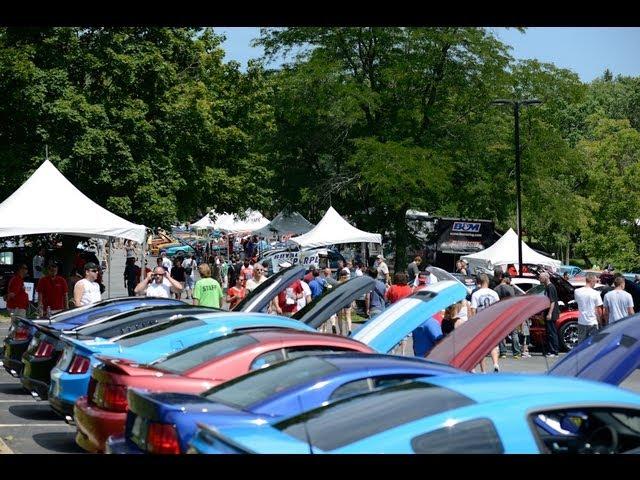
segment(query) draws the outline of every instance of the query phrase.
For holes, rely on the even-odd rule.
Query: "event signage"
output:
[[[438,241],[437,242],[437,251],[442,253],[465,254],[472,253],[483,250],[493,243],[494,238],[494,222],[483,220],[466,221],[457,219],[439,218],[436,229]]]
[[[299,264],[307,266],[311,264],[319,265],[319,256],[318,252],[313,252],[299,251],[297,252],[283,252],[277,253],[269,257],[271,259],[273,272],[276,273],[280,270],[279,263],[288,262],[295,266]]]

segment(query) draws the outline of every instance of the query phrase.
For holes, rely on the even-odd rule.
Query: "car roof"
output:
[[[351,346],[355,343],[360,344],[360,342],[339,335],[315,333],[283,328],[259,328],[246,331],[250,336],[263,343],[270,342],[284,342],[311,341],[320,344],[342,344]]]
[[[327,354],[317,355],[317,357],[329,362],[338,368],[343,371],[356,371],[364,368],[373,369],[377,368],[388,369],[416,367],[440,369],[444,371],[454,373],[462,373],[462,371],[448,365],[437,362],[430,361],[416,357],[407,357],[395,355],[376,354],[344,353],[342,354]]]

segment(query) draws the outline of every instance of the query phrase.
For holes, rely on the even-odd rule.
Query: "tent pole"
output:
[[[109,235],[108,240],[108,251],[107,258],[108,280],[108,286],[107,290],[108,298],[111,298],[111,271],[112,267],[111,260],[111,238]]]
[[[148,239],[148,235],[145,229],[145,234],[143,242],[141,246],[141,260],[140,281],[142,281],[146,276],[146,248]]]

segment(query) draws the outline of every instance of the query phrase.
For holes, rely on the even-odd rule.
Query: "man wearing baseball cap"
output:
[[[389,269],[382,254],[379,254],[376,261],[374,266],[378,272],[377,279],[385,283],[386,284],[390,284]]]
[[[88,262],[84,264],[84,270],[85,278],[77,282],[74,287],[74,302],[76,307],[88,305],[101,301],[100,287],[97,281],[99,270],[98,266],[92,262]]]

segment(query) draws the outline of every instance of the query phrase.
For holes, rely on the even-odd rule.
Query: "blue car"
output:
[[[582,269],[576,266],[570,265],[561,265],[559,268],[559,272],[562,276],[565,273],[567,273],[569,277],[573,277],[582,273],[583,271]]]
[[[163,305],[185,305],[180,300],[174,299],[147,297],[122,297],[102,301],[95,304],[76,308],[57,314],[46,320],[30,320],[14,317],[7,336],[4,340],[4,354],[3,365],[6,371],[16,377],[20,377],[23,367],[21,359],[36,332],[36,325],[44,325],[53,330],[68,332],[73,332],[82,326],[121,313],[150,306]]]
[[[461,372],[451,367],[416,359],[399,358],[388,356],[358,356],[346,355],[340,358],[332,358],[330,362],[310,360],[293,363],[284,370],[289,381],[302,383],[292,383],[287,391],[282,379],[277,383],[275,378],[266,382],[278,388],[282,395],[272,399],[267,396],[253,402],[248,412],[255,407],[260,412],[270,411],[270,417],[275,421],[278,417],[306,410],[327,401],[332,395],[354,394],[379,382],[392,381],[390,377],[411,378],[421,375],[420,371],[427,375]],[[388,352],[428,317],[466,296],[466,288],[457,281],[446,281],[435,284],[411,297],[401,300],[370,321],[350,337],[364,343],[382,353]],[[222,423],[249,421],[254,417],[250,414],[244,415],[214,398],[212,402],[199,396],[175,394],[153,394],[140,391],[129,393],[135,404],[128,407],[138,414],[128,418],[128,428],[140,431],[139,425],[134,429],[134,422],[145,425],[158,420],[165,413],[171,418],[164,423],[172,426],[174,416],[185,411],[193,412],[192,406],[205,409],[211,414],[207,417],[217,419],[222,408]],[[370,278],[360,278],[344,283],[303,313],[299,320],[315,328],[330,318],[332,314],[362,294],[362,290],[370,287],[373,282]],[[182,452],[194,432],[197,419],[191,415],[181,414],[182,423],[177,428]],[[141,442],[145,450],[148,446],[137,435],[136,442],[120,439],[109,447],[114,451],[137,451]],[[260,386],[242,387],[249,395],[252,389],[267,395],[273,392],[266,391],[260,380],[271,374],[266,371],[255,377]],[[341,368],[348,370],[348,374],[339,373]],[[232,380],[222,385],[229,385],[237,380]],[[210,405],[197,407],[204,402]],[[310,366],[315,362],[317,369]]]
[[[186,452],[189,442],[197,431],[197,423],[216,425],[242,425],[262,420],[273,423],[283,418],[295,415],[333,401],[384,386],[423,376],[458,374],[462,371],[449,366],[416,358],[385,355],[347,353],[303,357],[277,364],[265,369],[255,371],[224,383],[200,395],[172,393],[152,393],[142,390],[130,388],[128,392],[129,408],[124,436],[112,437],[107,444],[107,453],[138,453],[149,452],[154,448],[153,439],[147,438],[150,423],[163,424],[175,430],[176,451]]]
[[[189,453],[277,453],[284,454],[333,453],[359,454],[384,453],[399,454],[422,453],[479,453],[484,454],[517,453],[640,453],[640,395],[610,385],[582,380],[538,375],[452,375],[415,379],[338,401],[272,424],[260,418],[250,424],[211,428],[203,424],[191,443]]]
[[[315,331],[310,327],[293,319],[258,313],[243,313],[222,312],[218,313],[181,316],[171,321],[149,327],[108,340],[102,339],[82,341],[65,336],[61,337],[68,343],[60,359],[51,372],[51,379],[48,397],[51,408],[65,418],[72,416],[74,404],[78,397],[87,394],[92,368],[100,363],[96,355],[104,355],[132,360],[142,363],[148,363],[156,359],[189,347],[203,341],[227,334],[236,330],[257,327],[279,327],[310,331]]]

